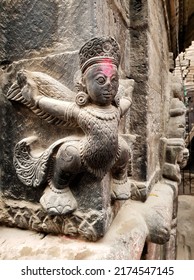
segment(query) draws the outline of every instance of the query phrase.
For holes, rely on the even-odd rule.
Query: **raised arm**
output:
[[[14,101],[18,101],[22,103],[32,110],[36,114],[40,117],[44,119],[48,122],[54,124],[63,125],[73,127],[77,126],[77,119],[80,109],[73,100],[72,102],[74,92],[72,92],[63,85],[49,76],[38,72],[20,71],[18,73],[16,82],[12,85],[7,94],[7,98]],[[71,100],[67,97],[71,96]]]
[[[50,115],[65,121],[69,121],[71,117],[75,122],[79,113],[79,109],[75,103],[74,102],[70,102],[59,100],[56,99],[43,96],[37,96],[35,99],[35,103],[37,107],[41,109],[43,111],[49,113],[49,115]]]

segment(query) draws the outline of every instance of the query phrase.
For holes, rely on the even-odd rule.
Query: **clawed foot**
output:
[[[43,208],[47,211],[49,215],[65,215],[74,211],[77,207],[77,203],[69,187],[65,187],[64,189],[56,189],[53,185],[49,185],[45,190],[43,195],[40,200],[40,202]]]
[[[131,194],[131,186],[128,180],[124,179],[125,180],[119,180],[113,179],[112,191],[111,196],[113,200],[126,200],[130,198]]]

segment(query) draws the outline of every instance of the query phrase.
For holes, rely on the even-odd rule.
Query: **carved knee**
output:
[[[115,163],[112,169],[112,172],[113,178],[118,179],[122,179],[127,176],[128,165],[129,161],[129,150],[126,143],[126,145],[121,146],[121,151],[119,157]]]
[[[61,146],[56,155],[56,160],[54,168],[54,180],[60,185],[62,185],[68,183],[72,176],[73,175],[79,172],[81,165],[81,163],[79,151],[78,146],[77,148],[75,144],[69,143]]]

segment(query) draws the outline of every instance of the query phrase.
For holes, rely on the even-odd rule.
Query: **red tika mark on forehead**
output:
[[[103,72],[106,76],[110,76],[112,73],[112,69],[113,71],[114,66],[110,58],[104,58],[103,61],[103,65],[104,63],[103,68]]]

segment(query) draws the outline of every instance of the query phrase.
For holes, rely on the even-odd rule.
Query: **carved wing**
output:
[[[49,172],[49,168],[51,164],[51,157],[55,150],[57,148],[63,143],[66,141],[66,138],[63,138],[54,142],[51,146],[44,151],[42,153],[40,156],[35,157],[31,155],[31,151],[30,144],[35,141],[37,140],[37,138],[33,136],[24,139],[17,143],[15,147],[13,161],[17,175],[21,182],[23,182],[25,185],[30,186],[37,187],[46,181]]]
[[[45,120],[49,123],[56,125],[63,125],[67,126],[67,124],[62,120],[50,115],[48,112],[45,112],[39,108],[29,100],[25,99],[21,91],[29,91],[27,90],[33,91],[40,95],[66,101],[74,101],[76,93],[67,88],[67,87],[50,76],[44,73],[40,72],[34,72],[23,70],[18,72],[16,81],[10,88],[7,93],[6,97],[10,100],[19,102],[23,104],[29,108],[37,115],[41,118]]]

